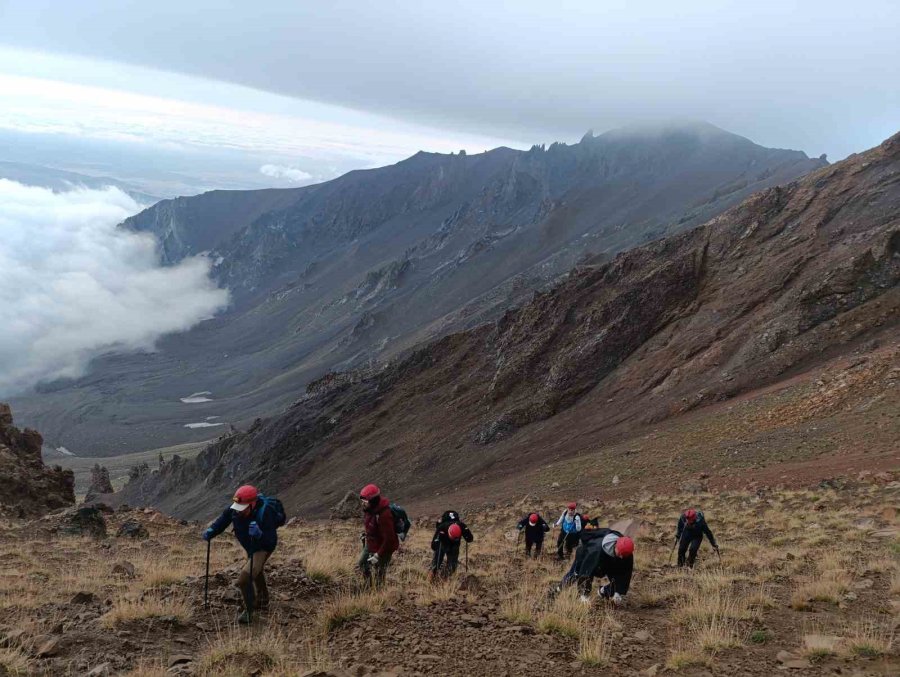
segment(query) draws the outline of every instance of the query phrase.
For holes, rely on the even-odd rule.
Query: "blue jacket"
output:
[[[261,551],[272,552],[277,547],[276,512],[272,507],[262,510],[263,503],[261,499],[254,510],[246,517],[228,507],[223,512],[210,526],[214,536],[221,534],[229,525],[233,525],[233,532],[239,542],[248,553]],[[249,534],[249,526],[252,521],[256,521],[263,533],[259,539],[252,539]]]

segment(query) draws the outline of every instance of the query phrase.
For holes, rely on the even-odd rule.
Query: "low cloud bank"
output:
[[[313,175],[298,168],[280,165],[271,164],[267,164],[260,167],[260,173],[273,178],[282,179],[292,182],[301,182],[313,180]]]
[[[159,266],[153,237],[119,230],[117,224],[143,207],[118,188],[83,189],[59,192],[0,179],[0,396],[23,391],[43,380],[83,375],[91,359],[104,352],[152,349],[157,338],[167,333],[183,331],[223,309],[228,303],[228,290],[219,289],[209,277],[210,263],[204,258],[191,258],[174,267]]]

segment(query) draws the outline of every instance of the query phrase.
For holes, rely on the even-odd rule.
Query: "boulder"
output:
[[[342,499],[336,505],[331,508],[330,513],[331,519],[346,520],[360,517],[360,503],[358,493],[353,491],[348,491]]]
[[[123,560],[116,563],[112,569],[112,574],[118,576],[131,579],[135,577],[135,568],[132,563]]]
[[[135,539],[144,539],[149,538],[149,533],[145,527],[139,522],[135,520],[128,520],[121,525],[117,531],[116,536],[119,537],[129,537]]]
[[[105,520],[100,510],[94,507],[84,506],[71,509],[62,514],[60,518],[60,523],[56,531],[61,534],[75,536],[90,536],[94,538],[105,538],[107,534]]]

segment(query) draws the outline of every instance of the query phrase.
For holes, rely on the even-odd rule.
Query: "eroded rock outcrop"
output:
[[[19,516],[32,516],[70,505],[75,502],[73,472],[58,467],[46,467],[41,457],[42,437],[37,431],[30,429],[21,430],[13,425],[13,416],[8,404],[0,403],[0,476],[5,484],[0,497],[0,506]]]

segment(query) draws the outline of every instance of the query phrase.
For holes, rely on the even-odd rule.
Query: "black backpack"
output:
[[[262,503],[259,514],[259,520],[261,521],[266,509],[271,508],[275,514],[275,523],[276,527],[282,527],[286,522],[286,513],[282,503],[277,497],[268,497],[261,495],[259,497]]]
[[[407,534],[411,528],[412,525],[407,513],[402,507],[395,503],[390,503],[390,509],[394,522],[396,534]]]

